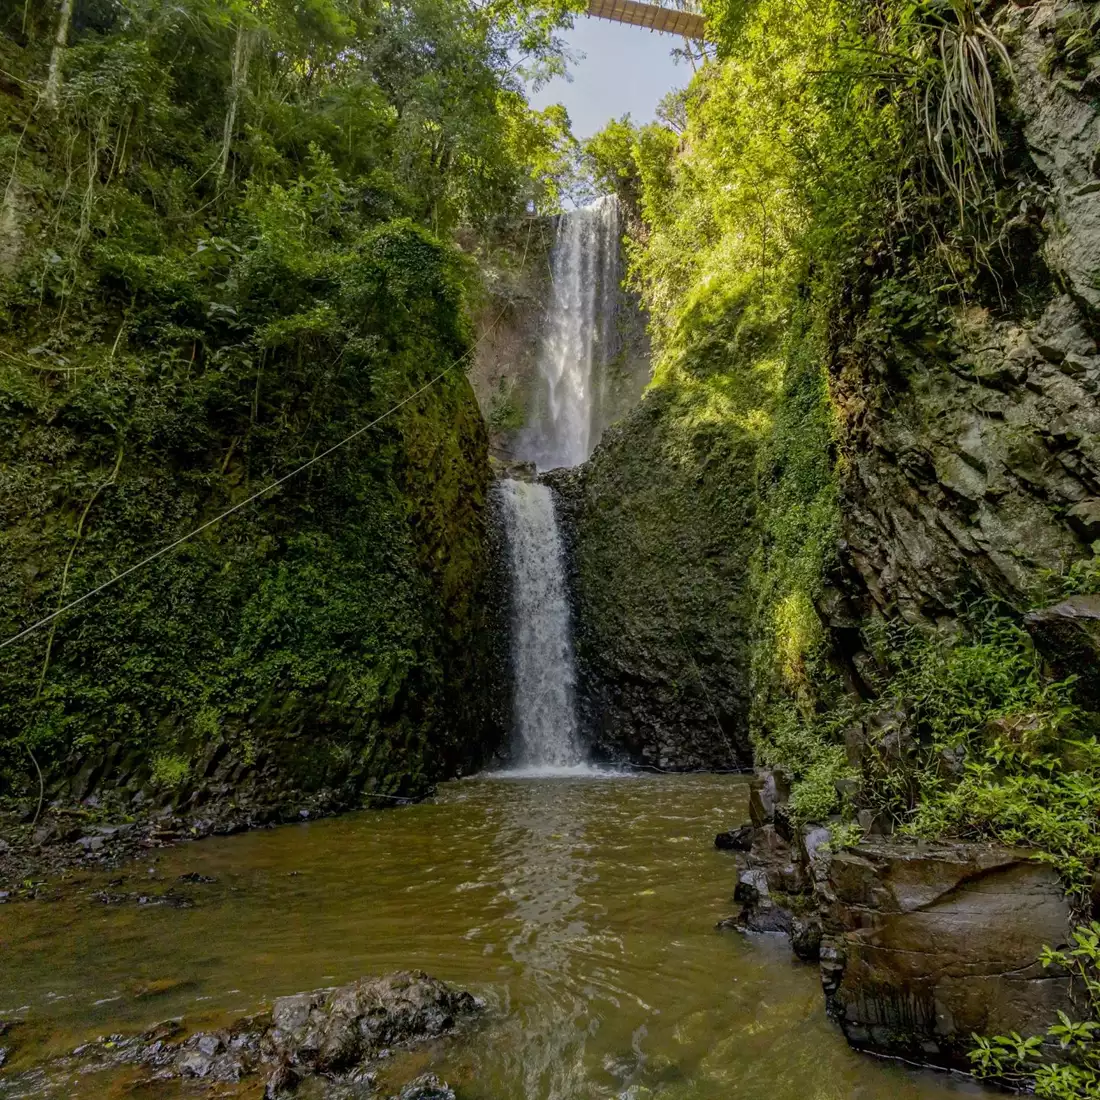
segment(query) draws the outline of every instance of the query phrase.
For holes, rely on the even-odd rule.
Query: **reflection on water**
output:
[[[732,862],[710,846],[715,832],[745,820],[746,788],[737,777],[691,776],[642,778],[477,779],[448,784],[435,803],[264,831],[182,847],[131,868],[114,892],[158,891],[195,871],[217,882],[183,887],[197,902],[193,909],[98,905],[85,898],[0,908],[0,1008],[42,1023],[34,1051],[22,1050],[0,1080],[0,1095],[104,1096],[103,1082],[67,1082],[57,1091],[29,1087],[18,1070],[47,1050],[61,1052],[92,1035],[138,1027],[178,1014],[195,1021],[249,1012],[276,996],[405,967],[418,967],[481,994],[489,1003],[488,1019],[470,1042],[416,1056],[417,1068],[435,1068],[471,1100],[593,1100],[622,1097],[631,1100],[942,1100],[974,1087],[855,1055],[824,1018],[816,969],[795,964],[784,942],[716,933],[713,924],[731,910]],[[145,1096],[185,1095],[179,1083]]]

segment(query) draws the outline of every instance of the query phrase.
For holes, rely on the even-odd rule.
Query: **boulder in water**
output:
[[[754,830],[751,825],[745,825],[740,827],[717,834],[714,844],[717,849],[725,851],[739,851],[746,852],[750,850],[753,844]]]
[[[141,1034],[108,1036],[82,1046],[49,1065],[83,1074],[138,1066],[153,1071],[153,1079],[186,1078],[197,1090],[205,1086],[215,1094],[220,1086],[267,1074],[267,1099],[296,1096],[306,1100],[349,1100],[374,1094],[374,1064],[394,1047],[406,1047],[453,1032],[459,1021],[480,1011],[483,1005],[476,998],[418,971],[404,971],[381,977],[363,978],[349,985],[279,998],[270,1013],[244,1018],[224,1030],[186,1035],[182,1019],[168,1020]],[[454,1093],[439,1079],[430,1075],[413,1079],[393,1100],[454,1100]],[[9,1034],[15,1023],[0,1021],[0,1065],[10,1052]]]
[[[378,978],[366,978],[336,989],[314,991],[278,999],[273,1007],[271,1028],[265,1035],[263,1045],[264,1060],[277,1064],[268,1086],[269,1098],[290,1092],[302,1077],[310,1074],[347,1075],[361,1072],[387,1049],[438,1037],[452,1031],[460,1018],[479,1012],[481,1004],[467,992],[457,991],[420,971],[405,971]]]

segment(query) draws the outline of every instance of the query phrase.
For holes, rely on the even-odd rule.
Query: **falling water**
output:
[[[610,195],[560,217],[552,256],[553,296],[538,357],[539,388],[521,450],[541,470],[574,466],[588,460],[602,432],[607,380],[606,367],[618,352],[616,320],[621,278],[619,210],[617,198]]]
[[[538,356],[538,388],[517,454],[544,470],[578,465],[588,459],[604,427],[608,365],[619,350],[616,322],[621,278],[619,212],[616,198],[609,196],[560,217],[552,255],[553,295]],[[521,769],[584,769],[575,708],[575,677],[562,543],[551,490],[544,485],[505,480],[501,486],[512,576],[512,660],[514,675],[515,749]]]
[[[528,768],[567,768],[582,765],[574,703],[575,680],[563,550],[552,493],[545,485],[506,480],[499,485],[504,508],[512,582],[512,632],[511,647],[514,682],[515,739],[519,765]]]

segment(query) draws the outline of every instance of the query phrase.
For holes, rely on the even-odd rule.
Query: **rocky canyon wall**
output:
[[[872,310],[860,319],[832,365],[832,387],[843,431],[838,568],[819,608],[838,653],[860,662],[845,640],[868,615],[899,615],[911,622],[936,623],[955,616],[961,604],[984,598],[1003,599],[1016,608],[1027,607],[1047,573],[1062,574],[1100,538],[1100,132],[1096,76],[1074,79],[1055,60],[1059,28],[1076,5],[1040,4],[1004,8],[997,28],[1011,48],[1017,85],[1016,104],[1027,149],[1018,174],[1017,206],[1006,221],[988,301],[942,311],[916,299],[897,299],[891,324],[883,326],[880,306],[890,288],[875,287]]]

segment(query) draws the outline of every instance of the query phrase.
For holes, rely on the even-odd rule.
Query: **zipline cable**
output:
[[[466,353],[429,381],[378,417],[291,471],[172,542],[77,598],[0,643],[0,650],[11,646],[139,570],[165,555],[227,517],[268,494],[373,428],[432,387],[471,356],[499,323],[508,309],[506,305],[491,325]]]

